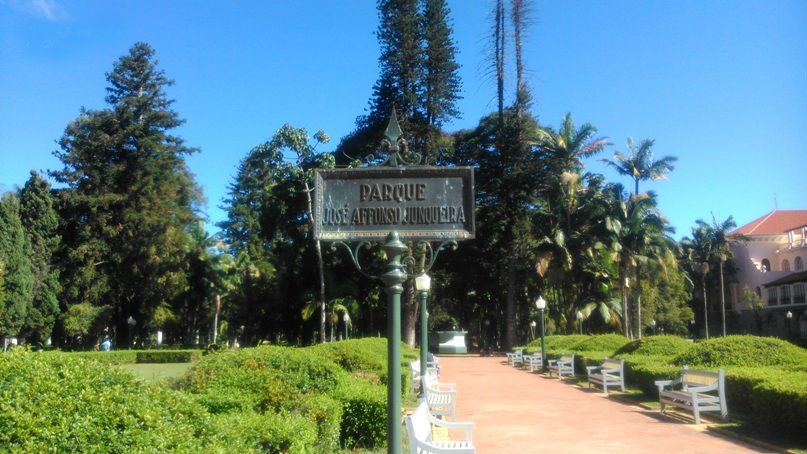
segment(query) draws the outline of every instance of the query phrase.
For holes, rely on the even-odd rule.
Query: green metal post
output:
[[[546,371],[546,355],[545,336],[544,313],[544,309],[540,309],[541,321],[541,343],[542,365],[542,370]]]
[[[402,284],[408,277],[404,271],[401,262],[401,255],[408,248],[400,240],[398,232],[393,231],[388,234],[386,243],[382,247],[389,261],[386,267],[386,272],[380,276],[386,287],[388,306],[388,323],[387,332],[388,354],[387,417],[387,454],[401,454],[402,448],[401,413],[402,409],[401,396],[401,375],[400,352],[401,335],[400,320],[400,297],[403,290]]]
[[[579,334],[581,335],[583,334],[582,325],[582,319],[580,319],[578,320],[579,330]]]
[[[420,368],[422,377],[421,380],[421,392],[420,397],[424,397],[425,381],[425,375],[427,371],[428,328],[427,298],[428,292],[427,290],[420,290],[421,302],[421,314],[420,321],[421,329]]]

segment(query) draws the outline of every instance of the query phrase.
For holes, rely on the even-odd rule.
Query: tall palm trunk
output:
[[[726,324],[725,299],[724,290],[723,267],[724,260],[721,257],[719,265],[720,267],[719,273],[720,277],[721,304],[722,328],[722,334],[724,338],[727,335]]]
[[[637,306],[637,315],[636,328],[638,339],[642,339],[642,323],[641,300],[641,296],[640,273],[640,267],[637,262],[636,269],[636,286],[637,298],[636,302]]]
[[[704,303],[704,317],[705,333],[705,337],[708,341],[709,337],[708,312],[707,296],[706,285],[706,276],[704,273],[702,280],[703,295]]]
[[[625,336],[632,339],[632,334],[630,328],[630,315],[628,307],[628,298],[629,288],[627,280],[627,271],[622,267],[620,274],[620,287],[622,296],[623,332]]]
[[[326,310],[325,293],[324,270],[324,265],[322,255],[321,244],[319,240],[315,240],[315,249],[317,258],[319,285],[320,311],[320,343],[326,343]],[[310,222],[313,235],[314,223],[312,205],[311,191],[307,181],[305,183],[305,191],[307,198],[308,217]]]

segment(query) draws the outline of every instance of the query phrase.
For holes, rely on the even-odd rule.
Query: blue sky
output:
[[[268,139],[283,123],[328,132],[333,142],[319,149],[329,151],[354,127],[355,118],[365,111],[377,74],[376,10],[373,1],[267,1],[241,2],[0,0],[0,191],[12,190],[27,179],[30,170],[60,169],[60,163],[51,154],[67,123],[78,115],[80,107],[104,108],[105,71],[138,40],[154,46],[161,67],[177,84],[167,90],[186,123],[176,132],[202,151],[187,160],[208,200],[207,213],[212,224],[225,218],[220,206],[239,162],[252,147]],[[536,103],[533,109],[542,124],[557,127],[565,112],[571,112],[577,123],[592,123],[615,144],[601,156],[611,158],[614,151],[626,152],[625,137],[656,139],[655,156],[674,155],[679,159],[668,181],[643,183],[640,188],[658,191],[660,208],[682,237],[697,220],[733,216],[740,226],[774,209],[807,209],[807,1],[535,1],[534,24],[529,27],[525,58]],[[445,128],[451,130],[474,127],[480,118],[494,109],[495,85],[484,75],[490,0],[455,0],[450,2],[463,84],[462,117]],[[629,182],[592,158],[586,168],[631,187]]]

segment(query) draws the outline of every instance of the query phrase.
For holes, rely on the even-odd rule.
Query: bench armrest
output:
[[[475,427],[475,423],[471,422],[451,422],[442,420],[437,418],[430,414],[429,413],[429,418],[431,423],[436,426],[454,430],[455,429],[457,430],[464,429],[466,433],[465,439],[473,444],[472,437],[472,431]]]
[[[449,395],[453,396],[456,395],[456,391],[452,390],[439,390],[431,388],[427,390],[429,394],[444,395]]]
[[[681,379],[680,377],[672,380],[657,380],[656,379],[655,384],[659,389],[659,391],[663,391],[665,387],[670,387],[681,383]]]
[[[456,385],[455,383],[443,383],[437,382],[439,383],[433,383],[437,388],[438,391],[442,391],[446,392],[451,391],[455,391]]]
[[[617,374],[621,371],[620,370],[619,368],[612,368],[610,369],[601,369],[601,373],[606,374],[606,373]]]
[[[547,364],[551,366],[552,365],[554,365],[558,363],[558,360],[549,359],[551,360],[547,360]]]
[[[601,366],[588,366],[587,365],[586,370],[587,375],[590,375],[595,372],[601,368]]]

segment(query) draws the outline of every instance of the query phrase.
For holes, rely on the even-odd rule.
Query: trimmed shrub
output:
[[[807,349],[801,348],[780,339],[747,335],[733,335],[700,341],[687,351],[674,358],[673,363],[679,365],[694,365],[710,367],[739,366],[781,366],[786,365],[807,367]]]
[[[382,445],[386,442],[387,395],[385,387],[375,386],[360,380],[347,379],[333,394],[334,398],[340,401],[343,409],[340,439],[344,446],[350,448],[359,447],[370,448]]]
[[[222,438],[229,448],[227,452],[254,452],[274,454],[308,454],[312,452],[312,447],[318,445],[316,426],[312,425],[309,419],[297,414],[286,414],[245,412],[247,413],[236,413],[220,416],[216,421],[223,433]]]
[[[200,357],[200,351],[196,350],[147,350],[136,352],[136,363],[187,363],[196,360]]]
[[[655,335],[653,336],[643,337],[642,339],[632,341],[624,345],[615,352],[616,355],[620,355],[631,354],[647,356],[675,356],[686,352],[695,344],[681,337],[672,335]]]
[[[76,352],[44,351],[39,353],[47,357],[54,358],[66,356],[72,358],[78,358],[92,361],[103,364],[114,365],[132,364],[136,363],[136,357],[137,351],[133,350],[116,350],[112,351],[98,351]]]
[[[626,337],[618,334],[602,334],[598,335],[591,335],[568,348],[573,352],[604,352],[611,354],[627,344],[630,340]]]
[[[69,354],[46,354],[17,351],[0,355],[0,444],[5,452],[53,452],[229,452],[229,446],[221,441],[208,413],[181,393],[166,388],[148,384],[125,371]]]
[[[772,433],[794,435],[802,433],[807,419],[807,372],[779,370],[771,367],[740,367],[732,366],[727,368],[727,398],[730,409],[734,408],[748,416],[755,424],[765,427]]]

